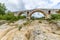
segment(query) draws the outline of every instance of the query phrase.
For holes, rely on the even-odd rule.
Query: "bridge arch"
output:
[[[22,12],[19,12],[18,15],[19,16],[25,13]]]
[[[30,14],[30,19],[33,13],[34,15],[35,12],[39,12],[43,14],[46,20],[48,16],[48,14],[43,11],[39,10],[33,10]]]

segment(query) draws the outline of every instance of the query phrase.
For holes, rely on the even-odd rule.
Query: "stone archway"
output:
[[[24,12],[19,12],[18,16],[22,15],[23,13]]]
[[[30,19],[33,13],[34,14],[36,12],[41,12],[45,17],[46,20],[48,18],[48,14],[43,11],[39,10],[33,10],[30,14]]]

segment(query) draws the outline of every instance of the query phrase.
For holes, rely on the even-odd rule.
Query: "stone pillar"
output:
[[[49,9],[48,14],[51,14],[51,10],[50,11]]]
[[[29,21],[30,19],[30,14],[29,13],[31,12],[27,11],[27,16],[26,17]]]
[[[51,15],[47,14],[45,17],[45,19],[50,19],[51,17]]]

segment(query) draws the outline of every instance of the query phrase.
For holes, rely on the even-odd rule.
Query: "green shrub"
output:
[[[23,25],[27,25],[31,23],[33,21],[28,20],[24,23],[23,24]]]
[[[42,23],[41,19],[40,21],[39,19],[39,23]]]
[[[23,19],[27,17],[25,16],[18,16],[19,19]]]
[[[51,14],[51,18],[46,20],[50,23],[56,23],[54,22],[60,20],[60,14]]]
[[[19,26],[18,28],[19,32],[20,30],[22,27],[23,26]]]
[[[52,20],[60,20],[60,14],[52,14],[51,17]]]
[[[35,20],[35,18],[33,17],[30,18],[33,20]]]
[[[29,24],[29,22],[28,22],[24,23],[22,24],[25,25]]]
[[[6,20],[11,22],[16,21],[20,19],[23,19],[27,17],[23,16],[14,16],[14,14],[12,13],[8,13],[4,15],[0,15],[0,20]]]

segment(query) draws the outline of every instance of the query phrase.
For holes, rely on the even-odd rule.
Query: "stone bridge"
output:
[[[18,16],[22,14],[26,14],[26,18],[30,19],[32,14],[36,13],[34,12],[39,12],[43,14],[45,16],[45,20],[46,19],[50,18],[50,14],[55,13],[60,10],[60,9],[33,9],[31,10],[25,10],[17,12],[15,12],[15,15]]]

